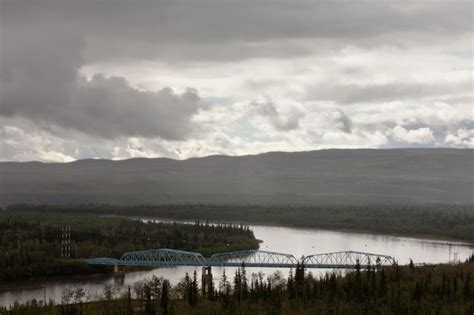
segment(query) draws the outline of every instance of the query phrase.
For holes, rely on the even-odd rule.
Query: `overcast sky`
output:
[[[295,1],[249,0],[128,1],[120,0],[0,0],[0,161],[67,161],[86,158],[122,159],[136,157],[168,157],[181,159],[212,154],[244,155],[270,151],[295,151],[331,148],[460,147],[474,147],[473,93],[473,1],[409,0],[404,1],[356,0]]]

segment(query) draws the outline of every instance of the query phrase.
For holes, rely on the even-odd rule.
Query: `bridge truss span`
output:
[[[85,259],[85,262],[90,265],[117,265],[119,264],[119,260],[117,259],[105,257],[101,257],[97,258],[93,258]]]
[[[366,269],[370,267],[391,265],[396,261],[392,256],[370,253],[355,251],[340,251],[336,252],[317,254],[308,256],[303,259],[303,262],[306,268],[332,268],[346,269],[353,268],[358,264],[362,269]]]
[[[154,266],[206,266],[206,259],[200,253],[178,250],[165,248],[163,249],[157,249],[138,251],[124,253],[118,261],[118,265]]]
[[[248,250],[246,251],[241,251],[221,253],[212,255],[207,261],[208,266],[228,266],[239,267],[243,265],[249,267],[293,267],[299,262],[293,255],[268,251],[254,250]]]
[[[354,251],[344,251],[319,254],[312,255],[298,259],[289,254],[268,251],[252,250],[229,252],[215,254],[208,258],[204,258],[202,254],[194,252],[164,248],[162,249],[155,249],[127,252],[122,255],[120,259],[108,258],[104,257],[100,258],[92,258],[84,260],[87,264],[94,265],[135,266],[145,266],[168,267],[180,266],[213,267],[239,267],[244,266],[248,267],[291,268],[295,268],[299,263],[304,264],[305,268],[342,269],[352,269],[359,265],[361,269],[366,269],[370,266],[374,267],[391,265],[396,261],[392,256]]]

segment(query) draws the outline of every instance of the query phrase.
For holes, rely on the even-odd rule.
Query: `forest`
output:
[[[104,217],[96,214],[71,212],[57,213],[20,211],[0,210],[0,281],[28,279],[37,277],[109,272],[110,268],[103,266],[88,266],[79,260],[83,258],[96,257],[110,257],[119,258],[122,253],[127,251],[168,247],[199,252],[206,256],[219,252],[232,251],[258,248],[258,243],[248,226],[242,225],[221,224],[211,225],[205,222],[197,221],[193,224],[178,224],[145,222],[122,218]],[[66,256],[61,244],[63,231],[66,227],[70,227],[70,245]]]
[[[75,213],[109,214],[113,215],[164,218],[179,220],[193,220],[197,219],[226,222],[239,222],[286,226],[309,228],[317,228],[391,234],[407,236],[459,240],[474,243],[474,208],[470,205],[446,204],[437,204],[361,205],[336,205],[302,206],[292,205],[270,206],[260,205],[248,206],[226,205],[164,205],[120,206],[94,204],[90,205],[61,206],[57,205],[12,205],[7,208],[11,212],[28,210],[38,212]]]
[[[303,314],[459,314],[472,315],[474,311],[474,255],[465,262],[453,265],[399,266],[395,264],[389,267],[373,266],[363,271],[357,264],[354,271],[344,274],[335,272],[316,277],[306,270],[304,265],[299,265],[285,279],[279,271],[266,277],[262,272],[248,275],[244,265],[236,270],[232,278],[224,273],[220,281],[207,290],[200,289],[196,273],[184,277],[176,286],[171,286],[168,280],[154,276],[149,279],[138,282],[123,292],[118,291],[111,287],[105,287],[99,301],[89,302],[85,299],[86,293],[83,289],[64,291],[62,303],[58,304],[34,300],[22,305],[17,303],[9,308],[0,308],[0,314],[127,314]]]

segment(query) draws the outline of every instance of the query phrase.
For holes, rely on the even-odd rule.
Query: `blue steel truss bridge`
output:
[[[298,263],[304,264],[305,268],[348,269],[352,269],[359,265],[361,269],[366,269],[370,267],[391,265],[396,262],[393,257],[385,255],[354,251],[345,251],[317,254],[308,256],[304,256],[299,259],[290,254],[279,253],[270,251],[252,250],[221,253],[215,254],[206,259],[201,253],[164,248],[162,249],[156,249],[127,252],[118,259],[102,257],[86,259],[85,262],[90,265],[134,266],[166,267],[185,266],[208,267],[239,267],[243,266],[247,267],[270,268],[295,268]]]

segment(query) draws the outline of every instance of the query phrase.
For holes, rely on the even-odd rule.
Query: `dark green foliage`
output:
[[[104,217],[97,214],[56,212],[29,212],[14,210],[16,211],[0,211],[0,281],[46,276],[107,272],[110,268],[103,266],[88,266],[81,262],[81,258],[96,257],[114,257],[119,258],[124,251],[166,247],[200,252],[204,255],[209,255],[216,252],[242,250],[258,248],[258,242],[247,226],[227,225],[214,225],[198,222],[191,224],[146,223],[139,220],[132,220],[124,218]],[[61,229],[65,226],[71,226],[71,259],[61,259]]]
[[[170,284],[168,280],[164,280],[163,282],[161,295],[160,300],[160,310],[164,315],[168,314],[170,299],[170,295],[169,297],[170,291]]]
[[[230,222],[247,222],[300,227],[334,229],[375,232],[377,233],[459,239],[474,242],[474,209],[472,205],[424,204],[389,205],[382,205],[296,206],[292,205],[270,206],[240,206],[180,205],[141,206],[128,207],[103,205],[56,206],[43,206],[19,205],[7,207],[13,211],[27,209],[37,212],[45,211],[102,214],[167,218],[181,220],[193,220],[197,219]]]
[[[145,315],[153,315],[155,312],[155,308],[154,304],[152,300],[151,293],[151,289],[149,286],[145,286],[145,307],[144,311]]]
[[[129,285],[126,298],[127,299],[126,308],[126,315],[130,315],[133,314],[132,302],[131,289]]]
[[[130,314],[130,309],[133,314],[464,314],[471,315],[474,310],[473,274],[474,264],[467,262],[455,265],[436,265],[413,268],[394,266],[381,269],[359,270],[343,275],[336,273],[330,273],[318,279],[305,272],[304,266],[299,265],[294,277],[292,275],[285,281],[278,272],[264,280],[261,274],[252,275],[251,285],[245,289],[246,275],[244,268],[239,269],[235,275],[233,288],[223,283],[212,299],[198,295],[196,276],[191,279],[188,274],[183,280],[185,291],[175,288],[171,290],[166,280],[160,282],[160,296],[153,296],[153,280],[143,282],[145,294],[130,301],[129,294],[114,299],[95,302],[57,305],[50,304],[45,306],[40,302],[32,301],[23,305],[16,304],[9,310],[0,308],[0,314],[55,314]],[[180,292],[170,299],[169,291]]]
[[[468,260],[469,263],[474,263],[474,254],[472,254]]]
[[[196,306],[198,301],[199,295],[199,288],[197,280],[197,274],[195,270],[193,274],[193,279],[190,284],[189,292],[189,304],[192,306]]]

